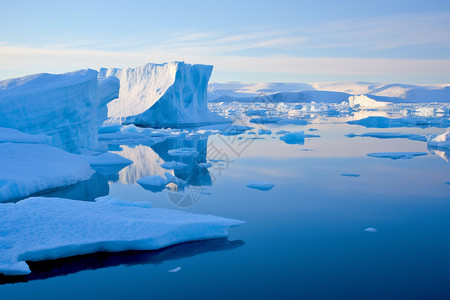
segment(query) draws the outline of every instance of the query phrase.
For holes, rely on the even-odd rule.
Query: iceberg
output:
[[[24,275],[30,273],[30,269],[26,262],[48,260],[103,251],[114,252],[129,250],[153,250],[184,242],[228,237],[228,228],[243,224],[245,222],[208,215],[202,215],[138,205],[109,197],[102,197],[96,202],[77,201],[59,198],[30,198],[14,203],[0,204],[0,226],[2,233],[0,240],[0,273],[7,275]]]
[[[450,148],[450,129],[446,129],[448,130],[444,133],[435,137],[435,138],[429,140],[428,142],[428,146],[438,148]]]
[[[0,81],[0,127],[13,128],[25,133],[48,135],[52,137],[52,145],[73,152],[79,152],[80,148],[93,149],[98,148],[98,128],[106,117],[106,104],[118,96],[119,88],[119,81],[115,78],[107,78],[97,79],[98,71],[87,69],[63,74],[37,74],[24,77]]]
[[[388,102],[378,101],[371,98],[366,95],[359,95],[355,96],[350,96],[348,99],[350,107],[354,108],[357,107],[365,109],[375,109],[386,108],[393,103]]]
[[[396,160],[397,159],[411,159],[416,156],[423,156],[428,154],[425,152],[382,152],[380,153],[370,153],[366,155],[368,156],[378,158],[388,158]]]
[[[123,69],[113,68],[108,69],[104,68],[100,69],[99,78],[114,76],[120,80],[120,86],[119,97],[108,104],[108,116],[112,122],[119,122],[127,124],[133,124],[146,127],[156,127],[187,126],[215,123],[226,123],[230,122],[225,118],[210,112],[207,106],[207,86],[213,67],[209,65],[189,64],[182,62],[173,62],[161,64],[154,64],[150,63],[140,67]]]
[[[93,175],[94,171],[84,157],[67,152],[55,147],[45,144],[2,143],[0,143],[0,155],[1,159],[0,178],[0,202],[4,201],[28,196],[38,192],[57,188],[70,185],[87,180]]]

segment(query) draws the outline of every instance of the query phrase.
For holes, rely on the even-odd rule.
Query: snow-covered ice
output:
[[[195,157],[199,155],[199,153],[196,148],[180,148],[176,149],[172,149],[168,151],[168,154],[172,156],[187,157]]]
[[[38,261],[86,254],[100,251],[151,250],[163,248],[174,244],[191,241],[228,237],[228,228],[244,224],[241,221],[208,215],[193,214],[181,211],[136,206],[132,203],[108,201],[108,197],[97,202],[78,201],[58,198],[30,198],[14,203],[0,204],[0,226],[2,233],[0,240],[0,273],[7,275],[21,275],[31,273],[26,261]]]
[[[428,145],[431,147],[442,148],[450,148],[450,129],[446,129],[448,130],[444,133],[435,137],[436,138],[431,139],[428,141]]]
[[[249,188],[255,189],[263,191],[267,191],[273,188],[274,184],[269,182],[259,181],[255,181],[253,182],[249,182],[246,186]]]
[[[5,143],[9,142],[14,143],[27,143],[42,144],[46,144],[51,145],[52,143],[52,139],[50,136],[44,135],[40,135],[36,134],[34,135],[26,134],[15,129],[11,128],[6,128],[0,127],[0,143]]]
[[[47,190],[70,185],[89,179],[94,172],[87,161],[84,157],[66,152],[58,148],[45,144],[2,143],[0,143],[0,155],[1,159],[0,176],[0,201],[28,196],[34,193]]]
[[[391,103],[389,102],[377,101],[365,95],[358,95],[356,96],[351,96],[348,98],[349,104],[352,108],[357,107],[367,109],[374,109],[387,108]]]
[[[423,156],[428,154],[425,152],[382,152],[380,153],[371,153],[367,154],[367,156],[379,158],[383,158],[398,159],[411,159],[414,157],[419,156]]]
[[[134,162],[117,154],[108,152],[107,152],[96,155],[82,155],[82,157],[86,159],[92,167],[93,166],[100,166],[119,165],[128,165]]]
[[[141,185],[148,185],[158,187],[164,187],[168,182],[166,179],[158,175],[150,175],[152,176],[147,176],[137,180],[137,183]]]
[[[109,69],[104,68],[100,69],[99,77],[114,76],[120,80],[120,90],[118,99],[108,103],[108,116],[111,120],[133,124],[158,127],[177,126],[184,126],[201,124],[230,122],[228,120],[209,111],[207,104],[207,86],[213,67],[209,65],[189,64],[182,62],[171,62],[162,64],[154,64],[150,63],[140,67],[123,69],[113,68]]]
[[[80,148],[96,149],[98,145],[98,128],[106,116],[106,104],[118,96],[119,82],[116,78],[109,78],[97,79],[97,71],[88,69],[62,74],[37,74],[24,77],[0,81],[0,127],[14,128],[25,133],[48,135],[52,137],[52,145],[70,151],[78,152]]]

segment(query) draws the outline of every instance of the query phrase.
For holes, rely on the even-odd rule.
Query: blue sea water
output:
[[[444,130],[436,128],[368,128],[342,123],[322,123],[306,125],[257,125],[272,131],[272,135],[263,135],[256,139],[254,134],[220,135],[198,138],[174,138],[153,146],[123,145],[112,149],[135,162],[118,173],[99,172],[90,181],[46,195],[88,200],[108,194],[132,201],[151,201],[154,206],[246,220],[246,225],[231,229],[229,239],[188,243],[153,252],[132,252],[109,254],[97,254],[32,265],[34,275],[11,282],[0,286],[0,299],[450,299],[450,165],[447,152],[430,150],[425,142],[405,139],[380,139],[368,137],[347,138],[348,133],[383,132],[404,132],[418,134],[439,134]],[[167,154],[168,149],[195,147],[201,152],[199,158],[175,158],[189,165],[185,170],[175,171],[175,175],[188,182],[183,191],[174,186],[160,192],[148,191],[135,182],[143,176],[164,174],[161,164],[174,158]],[[274,133],[281,130],[296,131],[315,129],[314,134],[321,137],[306,138],[303,144],[286,144]],[[367,157],[368,152],[427,152],[426,156],[394,160],[387,158]],[[252,181],[265,181],[276,184],[270,191],[263,191],[247,188],[246,184]],[[195,162],[213,161],[212,167],[207,170],[196,167]],[[375,234],[364,230],[369,227],[377,228]],[[167,272],[180,266],[179,272]]]

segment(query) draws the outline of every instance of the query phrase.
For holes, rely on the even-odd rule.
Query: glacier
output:
[[[117,77],[120,81],[119,97],[108,104],[108,115],[110,124],[116,122],[127,124],[133,124],[145,127],[177,127],[216,123],[228,123],[227,119],[209,111],[207,104],[207,86],[213,67],[209,65],[189,64],[182,62],[172,62],[161,64],[150,63],[140,67],[123,69],[113,68],[101,68],[99,72],[99,79],[111,76]]]
[[[110,196],[98,198],[96,202],[79,201],[60,198],[30,198],[14,203],[0,204],[0,226],[2,233],[0,240],[0,274],[9,275],[23,275],[31,273],[26,261],[40,261],[93,253],[101,251],[114,252],[129,250],[153,250],[184,242],[228,237],[228,228],[243,224],[245,222],[209,215],[201,215],[184,212],[150,207],[145,203],[130,203]]]
[[[97,79],[98,71],[86,69],[63,74],[50,74],[44,73],[0,81],[0,127],[13,128],[25,133],[47,135],[52,137],[52,145],[73,152],[79,152],[81,148],[94,149],[98,148],[98,127],[106,117],[106,104],[118,96],[119,88],[119,81],[115,77]]]

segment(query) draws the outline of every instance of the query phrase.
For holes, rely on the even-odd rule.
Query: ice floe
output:
[[[367,156],[379,158],[389,158],[394,160],[399,159],[412,159],[413,157],[420,156],[424,156],[428,154],[425,152],[382,152],[380,153],[371,153],[367,154]]]
[[[365,231],[371,233],[376,233],[377,231],[378,230],[372,227],[369,227],[364,230]]]
[[[360,176],[359,174],[347,173],[344,173],[340,174],[341,176],[348,177],[360,177]]]
[[[259,181],[255,181],[253,182],[249,182],[246,186],[249,188],[255,189],[263,191],[267,191],[273,188],[274,184],[269,182]]]
[[[450,148],[450,129],[446,129],[448,130],[444,133],[433,138],[428,141],[428,145],[431,147],[442,148]]]
[[[115,252],[129,250],[151,250],[163,248],[174,244],[192,241],[227,237],[229,227],[240,225],[244,222],[208,215],[201,215],[164,209],[143,207],[121,201],[115,202],[108,197],[96,202],[79,201],[57,198],[30,198],[14,203],[0,204],[0,226],[2,233],[0,240],[0,273],[7,275],[21,275],[31,273],[26,261],[38,261],[86,254],[102,251]]]
[[[271,135],[272,133],[272,131],[271,130],[263,129],[259,129],[258,131],[258,135]]]
[[[406,138],[404,139],[406,139],[426,142],[430,136],[426,135],[414,134],[405,133],[383,132],[372,132],[368,133],[364,133],[359,135],[352,133],[345,135],[350,138],[355,137],[369,137],[381,139]]]
[[[199,153],[196,148],[177,148],[179,149],[174,149],[168,150],[168,154],[172,156],[189,157],[195,157],[199,155]]]

